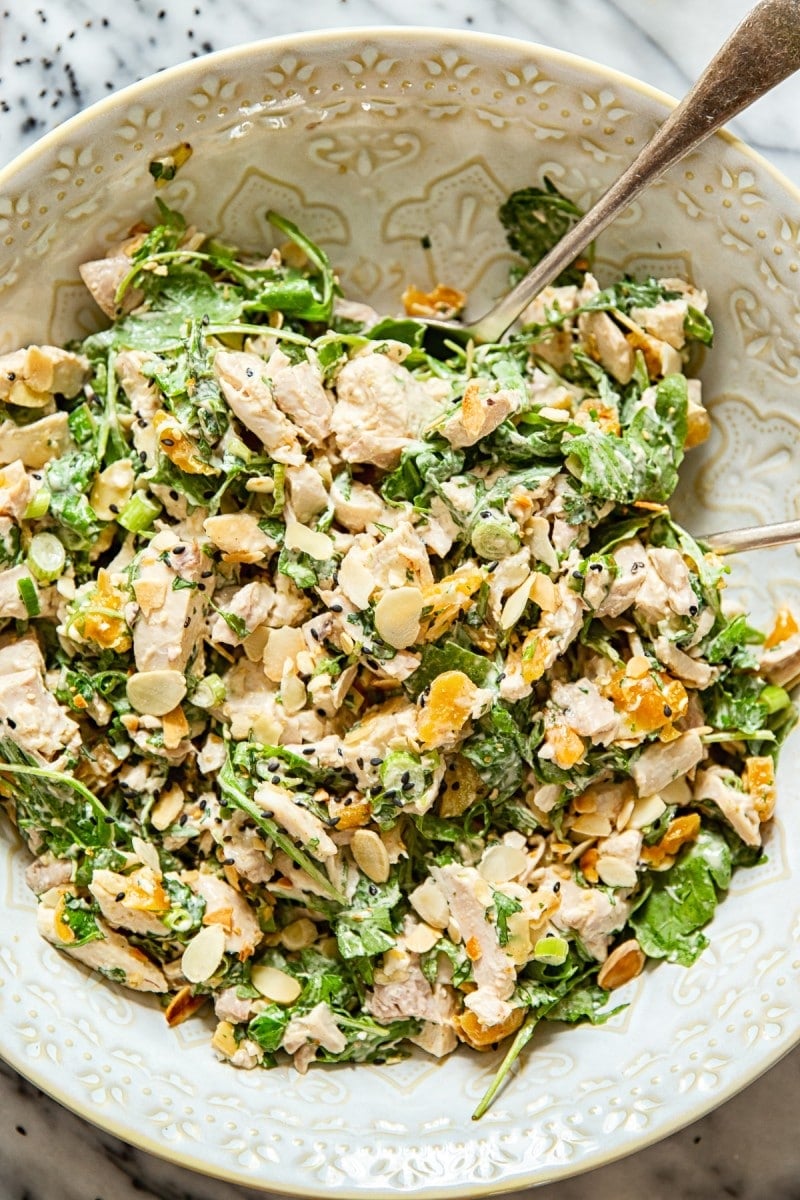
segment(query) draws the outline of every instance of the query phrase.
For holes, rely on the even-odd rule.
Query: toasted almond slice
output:
[[[162,581],[142,578],[134,580],[132,587],[135,598],[141,609],[144,616],[148,617],[154,612],[163,607],[166,601],[167,592],[166,583]]]
[[[179,705],[163,716],[162,721],[164,745],[167,750],[176,749],[189,732],[189,724],[182,707]]]
[[[183,987],[173,996],[164,1012],[167,1023],[171,1028],[180,1024],[201,1008],[206,1002],[208,997],[204,995],[193,995],[189,985]]]
[[[420,635],[420,621],[423,605],[422,591],[418,587],[407,586],[389,590],[382,595],[376,606],[374,616],[376,630],[381,638],[389,645],[396,649],[403,649],[415,644]]]
[[[537,571],[534,575],[530,591],[530,598],[545,612],[555,612],[559,606],[558,595],[556,588],[549,576]]]
[[[424,954],[431,950],[441,937],[441,931],[424,923],[414,923],[403,939],[406,949],[414,953]]]
[[[338,574],[338,584],[345,596],[354,604],[357,609],[362,610],[368,606],[370,597],[375,585],[374,577],[355,553],[348,552],[341,564]]]
[[[433,879],[428,878],[411,893],[409,897],[412,906],[422,920],[429,925],[441,930],[446,928],[450,919],[449,907],[445,896]]]
[[[286,972],[268,965],[263,964],[253,968],[251,975],[251,982],[265,998],[277,1004],[288,1005],[294,1003],[301,994],[302,988],[298,980]]]
[[[176,784],[163,791],[153,808],[150,817],[151,823],[158,831],[162,832],[171,826],[178,818],[182,810],[185,798],[182,789]]]
[[[637,881],[637,875],[635,867],[627,861],[612,855],[601,855],[596,860],[595,868],[600,879],[603,883],[610,887],[631,888],[635,886]]]
[[[143,714],[162,717],[176,708],[186,695],[187,688],[185,679],[182,673],[174,670],[159,670],[155,671],[135,673],[129,677],[126,687],[127,698],[136,711]]]
[[[280,691],[283,708],[288,716],[292,716],[301,711],[305,706],[307,698],[307,692],[304,683],[294,674],[286,673],[281,683]]]
[[[636,938],[626,941],[614,949],[598,972],[597,982],[600,987],[608,990],[612,990],[623,985],[640,974],[645,964],[645,956],[640,947]]]
[[[644,678],[650,674],[650,663],[647,658],[642,655],[633,655],[626,664],[625,673],[629,678],[638,679]]]
[[[222,925],[204,925],[188,944],[181,959],[181,969],[184,976],[190,983],[201,983],[211,978],[221,963],[224,953],[226,936]]]
[[[298,628],[287,626],[274,629],[270,630],[263,654],[264,671],[268,679],[276,683],[280,683],[283,677],[285,664],[288,660],[293,663],[297,655],[307,647],[302,631]]]
[[[655,793],[651,796],[636,799],[628,823],[629,827],[635,829],[642,829],[656,821],[663,814],[667,806],[660,794]]]
[[[157,880],[162,879],[162,870],[158,853],[156,846],[151,842],[146,841],[134,834],[132,840],[132,850],[138,860],[144,865],[150,868]]]
[[[389,879],[390,865],[388,853],[379,835],[374,830],[357,829],[353,836],[350,848],[357,865],[364,874],[375,883],[384,883]]]
[[[588,837],[608,837],[611,832],[611,821],[607,816],[597,813],[584,813],[570,823],[570,831]]]
[[[478,870],[481,876],[491,883],[505,883],[514,879],[524,871],[528,864],[528,857],[524,850],[502,843],[490,847],[484,854],[478,866]]]
[[[542,517],[532,517],[529,523],[531,534],[530,546],[535,559],[543,563],[552,570],[557,570],[559,565],[557,556],[549,537],[550,530],[548,521]]]
[[[217,1026],[211,1042],[213,1048],[225,1057],[232,1058],[238,1048],[234,1033],[234,1026],[230,1023],[226,1021],[221,1021]]]
[[[511,629],[521,617],[531,596],[531,586],[534,580],[533,574],[529,574],[523,581],[508,597],[503,606],[500,617],[500,627],[505,630]]]
[[[334,552],[334,545],[332,540],[327,534],[310,529],[291,516],[287,514],[285,538],[285,546],[289,549],[294,549],[308,554],[315,559],[324,561],[331,558]]]

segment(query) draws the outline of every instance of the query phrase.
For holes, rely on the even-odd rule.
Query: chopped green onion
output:
[[[786,690],[776,685],[768,685],[761,692],[759,698],[760,702],[766,706],[770,715],[775,713],[787,707],[791,702],[791,698]]]
[[[46,487],[41,487],[30,500],[23,514],[23,520],[35,520],[44,517],[47,513],[50,505],[51,493]]]
[[[60,540],[53,533],[43,532],[35,535],[31,540],[26,562],[31,573],[38,581],[48,583],[60,577],[64,569],[66,561],[66,555],[64,547]]]
[[[471,534],[471,543],[476,553],[485,560],[499,560],[509,556],[517,551],[521,544],[518,530],[515,524],[493,510],[487,510],[485,517],[482,513]]]
[[[151,526],[162,510],[161,505],[148,499],[140,493],[136,493],[127,503],[117,519],[119,524],[128,531],[134,533],[142,532]]]
[[[279,515],[283,510],[285,502],[285,485],[286,469],[283,464],[276,463],[273,468],[273,477],[274,485],[273,502],[271,515]]]
[[[547,965],[560,965],[565,962],[569,951],[569,944],[565,939],[555,936],[547,936],[537,940],[534,947],[534,959]]]
[[[199,681],[198,685],[190,695],[190,702],[200,708],[209,709],[219,704],[225,699],[226,693],[225,684],[218,674],[212,674]]]
[[[41,608],[38,591],[34,582],[30,577],[23,577],[17,581],[18,592],[27,612],[28,617],[34,617],[40,614]]]

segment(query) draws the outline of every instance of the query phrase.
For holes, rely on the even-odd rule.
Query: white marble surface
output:
[[[479,29],[548,43],[610,64],[675,94],[682,92],[748,5],[747,0],[306,0],[302,5],[270,0],[119,0],[112,6],[100,0],[6,0],[0,12],[0,164],[9,160],[44,132],[113,89],[183,59],[254,38],[324,27],[387,24],[412,24]],[[585,1177],[538,1189],[537,1200],[631,1200],[643,1196],[681,1200],[798,1200],[800,1196],[800,1142],[797,1137],[797,1113],[800,1108],[800,1049],[739,1096],[692,1127],[637,1155]],[[165,1164],[90,1127],[41,1095],[0,1063],[0,1200],[149,1200],[247,1200],[264,1194],[228,1187]],[[800,79],[794,78],[739,119],[736,130],[800,186]]]

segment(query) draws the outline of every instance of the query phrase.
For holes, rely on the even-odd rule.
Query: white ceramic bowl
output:
[[[296,221],[331,252],[348,294],[394,309],[404,284],[446,282],[470,290],[475,310],[505,286],[509,259],[495,211],[509,190],[550,177],[582,205],[599,195],[663,117],[670,100],[609,69],[538,46],[477,34],[399,28],[317,34],[241,47],[164,72],[111,97],[49,135],[0,174],[0,350],[44,339],[58,342],[94,327],[98,315],[76,275],[79,262],[98,255],[153,206],[149,161],[187,140],[194,154],[162,196],[202,227],[256,249],[269,237],[263,213],[273,207]],[[800,843],[797,737],[783,755],[777,820],[768,839],[768,863],[738,876],[712,927],[712,946],[690,970],[662,965],[627,988],[630,1007],[604,1028],[548,1029],[538,1036],[523,1066],[479,1126],[468,1117],[498,1058],[460,1053],[442,1064],[420,1057],[395,1066],[240,1073],[215,1061],[202,1021],[168,1030],[157,1005],[98,980],[36,939],[33,901],[22,880],[27,855],[5,825],[0,836],[0,1053],[68,1107],[145,1149],[226,1179],[297,1194],[463,1196],[487,1194],[575,1173],[641,1147],[705,1113],[768,1067],[800,1038],[797,984],[800,967],[800,871],[788,851]],[[687,275],[709,289],[718,338],[703,371],[715,432],[685,467],[680,515],[694,531],[797,516],[800,476],[791,451],[798,435],[797,383],[800,378],[800,196],[768,164],[731,137],[717,136],[649,192],[599,242],[599,270]],[[800,606],[797,555],[788,549],[736,564],[731,593],[765,618],[780,599]]]

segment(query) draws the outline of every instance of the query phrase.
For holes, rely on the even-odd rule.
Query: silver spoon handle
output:
[[[502,300],[474,325],[483,341],[497,341],[521,314],[534,297],[579,255],[582,250],[644,189],[712,133],[800,67],[800,0],[763,0],[752,9],[715,56],[689,92],[623,174],[573,228]]]
[[[722,555],[773,547],[800,542],[800,520],[784,522],[717,533],[709,535],[700,535],[700,540],[717,554]]]

